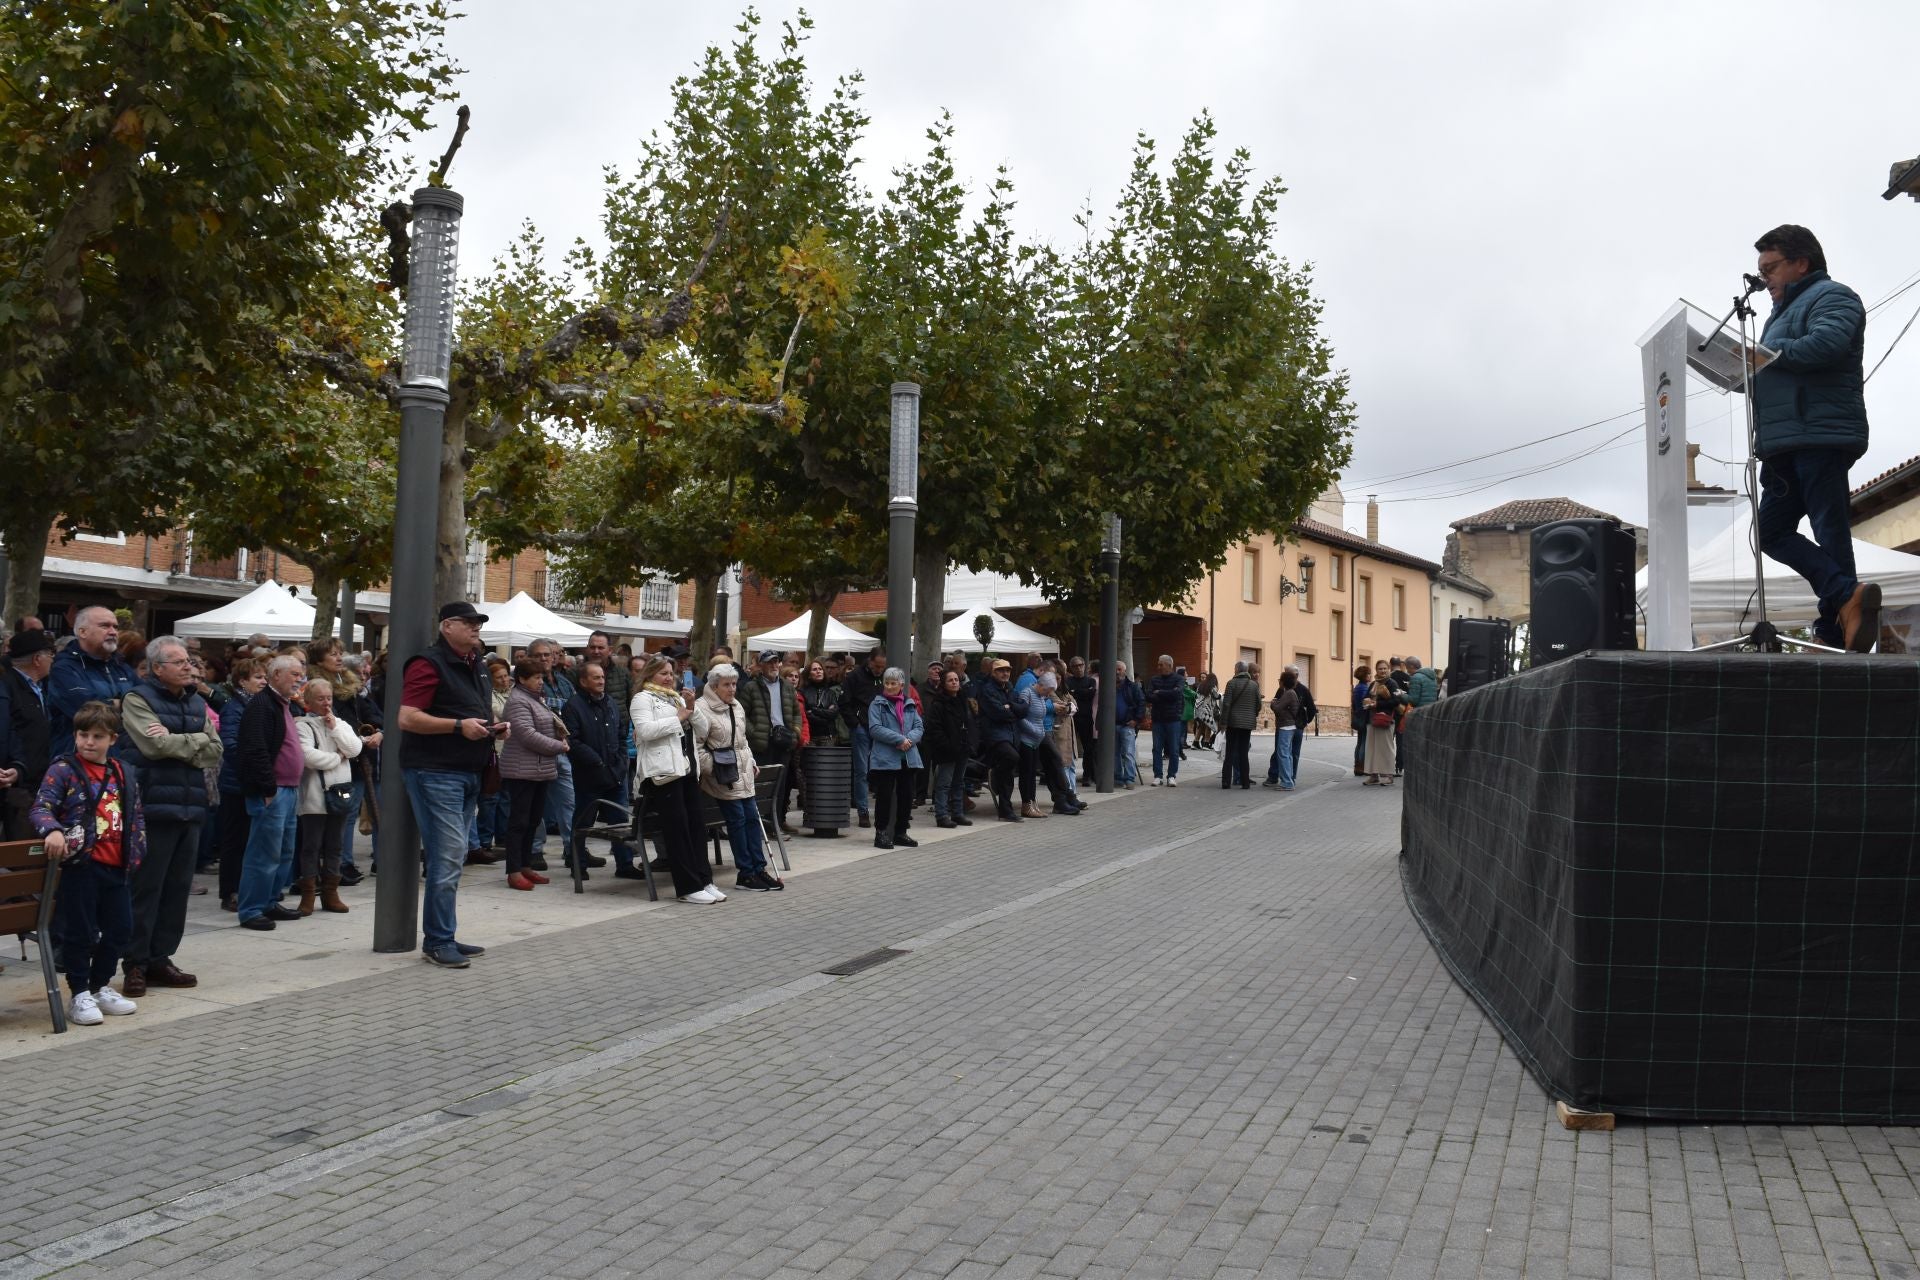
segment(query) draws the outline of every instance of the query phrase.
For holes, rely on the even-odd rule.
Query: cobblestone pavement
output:
[[[40,1053],[9,1060],[0,1161],[0,1277],[540,1277],[1523,1276],[1918,1276],[1920,1138],[1910,1129],[1628,1125],[1611,1134],[1570,1134],[1476,1008],[1452,984],[1403,906],[1395,862],[1400,799],[1342,777],[1346,742],[1310,742],[1301,791],[1220,793],[1203,755],[1177,791],[1145,790],[1075,818],[985,828],[939,849],[907,850],[807,876],[787,892],[585,927],[500,948],[463,973],[410,968],[100,1040],[98,1054]],[[843,977],[819,971],[888,946],[903,953]]]

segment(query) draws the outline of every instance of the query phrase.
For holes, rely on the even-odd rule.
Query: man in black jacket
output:
[[[870,740],[868,736],[868,710],[881,689],[881,678],[887,666],[885,648],[876,648],[868,654],[865,665],[850,670],[843,681],[843,718],[848,726],[852,744],[853,760],[852,788],[860,828],[870,827],[867,775],[870,755]]]
[[[1087,664],[1081,656],[1069,658],[1067,679],[1064,684],[1065,691],[1075,702],[1074,729],[1086,775],[1079,780],[1079,785],[1085,789],[1090,783],[1095,753],[1096,718],[1099,694],[1099,680],[1088,672]]]
[[[0,838],[11,840],[32,838],[35,833],[27,814],[51,760],[50,742],[51,725],[48,713],[46,686],[53,659],[54,641],[44,630],[21,630],[10,639],[5,663],[0,663]]]
[[[577,690],[563,708],[562,718],[568,733],[568,752],[573,764],[575,796],[568,866],[578,859],[585,879],[586,828],[619,820],[628,810],[623,786],[627,770],[628,713],[606,694],[606,670],[604,664],[590,659],[576,670]],[[615,878],[644,879],[644,872],[634,864],[635,850],[624,841],[615,840],[611,846],[616,861]]]
[[[235,776],[251,823],[238,888],[238,922],[246,928],[264,931],[275,929],[276,922],[300,920],[298,912],[280,906],[279,895],[291,881],[297,844],[298,792],[305,761],[293,723],[292,699],[304,678],[304,661],[294,655],[279,655],[267,665],[267,687],[250,699],[241,718],[236,744]]]

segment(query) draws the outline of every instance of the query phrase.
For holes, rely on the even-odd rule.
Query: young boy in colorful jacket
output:
[[[73,713],[74,750],[51,763],[28,815],[35,831],[42,836],[47,856],[63,860],[51,932],[72,993],[68,1020],[77,1025],[100,1025],[104,1015],[134,1014],[137,1004],[109,986],[132,930],[131,875],[145,855],[145,826],[136,784],[120,763],[108,754],[120,731],[119,713],[107,703],[91,700]]]

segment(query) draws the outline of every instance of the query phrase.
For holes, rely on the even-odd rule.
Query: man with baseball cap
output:
[[[786,815],[801,738],[802,717],[797,693],[781,676],[782,653],[768,648],[757,653],[756,675],[741,679],[736,697],[746,717],[747,735],[756,761],[763,766],[781,765],[783,769],[773,807],[779,822],[787,834],[797,834],[798,829],[788,822]]]
[[[51,730],[46,688],[53,661],[55,645],[52,637],[42,629],[27,629],[14,634],[7,645],[5,662],[0,664],[0,839],[13,840],[32,838],[35,834],[27,815],[51,760],[50,741]]]
[[[441,606],[438,640],[406,663],[398,727],[401,732],[401,772],[425,852],[422,910],[423,953],[430,962],[443,967],[464,968],[485,948],[457,942],[456,897],[467,848],[467,832],[476,815],[482,775],[494,755],[493,740],[507,737],[507,725],[493,721],[490,682],[481,661],[480,628],[488,619],[465,600]]]
[[[1012,803],[1015,767],[1018,762],[1017,727],[1021,717],[1014,704],[1015,695],[1011,686],[1011,665],[1005,658],[988,660],[989,680],[978,687],[980,739],[983,757],[990,770],[990,787],[995,801],[997,816],[1004,821],[1017,822],[1023,819]]]

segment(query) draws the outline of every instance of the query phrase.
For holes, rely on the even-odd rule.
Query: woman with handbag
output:
[[[558,776],[557,758],[569,751],[564,728],[545,700],[546,669],[540,662],[524,658],[513,668],[514,685],[504,704],[506,722],[512,727],[497,759],[509,807],[505,838],[505,866],[510,889],[529,891],[551,880],[531,866],[535,826],[543,821],[548,784]]]
[[[294,721],[303,761],[298,807],[298,911],[301,916],[312,915],[318,890],[321,907],[327,912],[346,913],[350,908],[339,898],[341,831],[358,806],[352,783],[352,761],[361,753],[361,740],[352,727],[334,712],[334,687],[326,677],[315,676],[307,680],[299,695],[307,713]]]
[[[768,870],[764,837],[755,797],[757,769],[748,738],[745,712],[736,699],[740,671],[730,663],[720,662],[707,670],[705,688],[693,708],[691,718],[701,790],[715,798],[725,820],[736,871],[736,888],[765,891],[784,889],[784,882]]]
[[[1375,681],[1369,688],[1363,703],[1366,728],[1364,772],[1368,775],[1365,785],[1391,785],[1394,772],[1395,742],[1394,730],[1398,708],[1398,695],[1391,684],[1384,679]]]
[[[636,803],[659,820],[659,848],[671,874],[677,900],[704,906],[725,901],[726,895],[712,884],[711,871],[705,855],[704,820],[695,768],[692,725],[693,695],[678,688],[673,662],[662,655],[651,656],[637,672],[637,691],[631,699],[630,715],[637,752]]]

